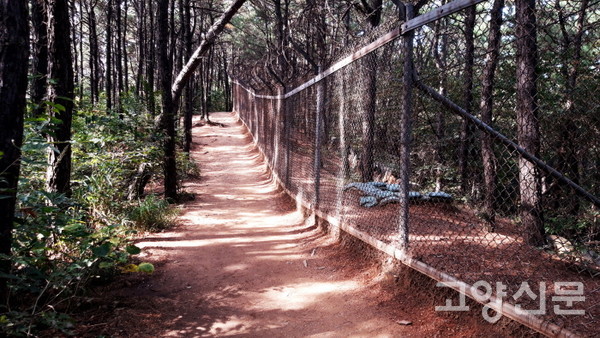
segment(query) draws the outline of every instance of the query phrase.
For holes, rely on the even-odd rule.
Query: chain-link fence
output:
[[[371,35],[371,41],[381,37],[386,41],[372,51],[351,57],[354,62],[339,62],[301,87],[277,87],[255,77],[239,75],[234,90],[234,108],[248,127],[284,187],[320,213],[399,250],[411,260],[484,291],[488,297],[516,306],[517,313],[537,316],[556,325],[546,333],[562,328],[581,335],[600,335],[600,243],[599,196],[600,82],[600,5],[586,0],[549,2],[513,1],[484,1],[401,34],[401,27],[384,36]],[[443,307],[439,310],[461,310]]]

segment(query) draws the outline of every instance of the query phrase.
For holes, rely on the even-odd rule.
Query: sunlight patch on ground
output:
[[[304,309],[317,302],[319,302],[328,297],[337,294],[346,294],[350,291],[358,289],[362,286],[355,281],[349,280],[348,281],[332,282],[310,282],[286,285],[285,287],[279,287],[263,290],[258,293],[254,303],[256,304],[255,308],[262,311],[267,310],[299,310]]]
[[[249,265],[247,264],[239,263],[241,264],[233,264],[225,267],[221,270],[228,272],[232,272],[240,270],[244,270],[248,269]]]
[[[204,239],[186,240],[164,241],[141,241],[135,245],[142,249],[147,248],[179,248],[202,247],[225,244],[239,244],[251,242],[252,243],[261,243],[269,242],[278,243],[286,240],[292,242],[298,239],[295,235],[285,235],[280,233],[276,233],[272,235],[262,236],[251,236],[253,237],[243,236],[239,237],[233,236],[222,238],[215,238],[216,233],[211,237]]]

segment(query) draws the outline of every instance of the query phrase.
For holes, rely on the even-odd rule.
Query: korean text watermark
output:
[[[482,315],[485,320],[491,323],[496,322],[503,316],[498,310],[490,314],[490,309],[501,309],[504,302],[508,301],[513,304],[518,309],[530,314],[537,315],[544,315],[548,313],[547,302],[548,304],[547,282],[539,282],[537,292],[534,292],[529,282],[522,282],[516,292],[509,294],[508,286],[501,282],[496,282],[494,286],[491,282],[483,281],[477,281],[472,286],[459,282],[453,282],[437,283],[436,287],[449,287],[459,291],[459,295],[458,304],[455,304],[452,299],[446,299],[445,305],[435,307],[435,311],[469,311],[470,307],[466,305],[466,298],[467,288],[469,288],[469,294],[479,302],[486,304],[482,310]],[[554,282],[554,292],[550,300],[554,304],[551,308],[554,314],[559,315],[585,315],[585,310],[572,308],[575,303],[585,301],[584,290],[584,285],[580,282]],[[522,303],[528,304],[527,309]]]

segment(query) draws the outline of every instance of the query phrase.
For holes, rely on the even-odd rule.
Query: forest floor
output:
[[[481,317],[481,308],[472,304],[470,312],[435,312],[435,305],[445,305],[446,298],[458,302],[458,297],[443,288],[436,288],[433,281],[407,268],[400,268],[395,276],[381,273],[381,257],[350,238],[335,242],[298,211],[294,202],[271,180],[268,170],[245,128],[232,113],[214,113],[211,118],[223,126],[204,125],[195,120],[193,157],[200,166],[201,178],[184,182],[184,191],[195,195],[195,199],[182,205],[177,227],[159,233],[146,234],[139,239],[137,245],[144,249],[139,260],[153,263],[157,269],[153,275],[124,275],[107,285],[97,286],[89,296],[89,301],[76,316],[78,323],[76,335],[88,337],[107,336],[117,337],[222,336],[272,337],[446,337],[535,336],[528,329],[504,319],[494,325],[486,323]]]

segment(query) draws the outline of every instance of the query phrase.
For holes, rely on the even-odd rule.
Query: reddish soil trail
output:
[[[166,232],[148,235],[137,243],[143,249],[142,260],[153,262],[158,268],[153,275],[127,277],[103,290],[99,314],[87,317],[81,336],[109,335],[115,337],[185,337],[218,336],[270,337],[351,337],[500,336],[528,332],[506,323],[494,326],[488,325],[479,318],[478,313],[442,314],[434,311],[435,305],[443,305],[445,297],[435,297],[428,293],[432,284],[406,271],[409,281],[394,283],[378,277],[376,260],[366,258],[357,250],[336,244],[305,220],[288,197],[272,183],[260,156],[245,129],[231,113],[215,113],[211,118],[225,126],[197,126],[194,130],[194,157],[200,166],[202,179],[184,183],[185,190],[196,195],[196,199],[183,205],[178,226]],[[399,325],[402,320],[410,321],[413,325]]]

